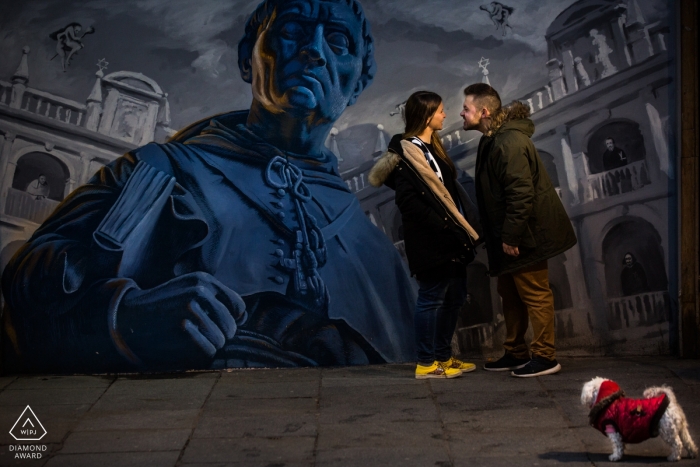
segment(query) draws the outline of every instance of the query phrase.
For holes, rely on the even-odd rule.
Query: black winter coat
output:
[[[558,255],[575,245],[577,240],[569,218],[552,184],[534,145],[530,138],[534,132],[534,124],[529,118],[529,109],[520,102],[515,102],[494,114],[489,132],[480,139],[475,172],[476,193],[483,226],[489,261],[490,274],[494,276],[515,271]],[[515,257],[504,254],[502,243],[519,247],[519,256]]]
[[[442,265],[446,265],[456,259],[466,265],[474,259],[474,247],[480,242],[481,229],[478,217],[478,210],[462,186],[455,180],[459,200],[464,216],[459,214],[458,209],[445,188],[427,165],[421,150],[408,141],[402,141],[402,135],[398,134],[392,138],[388,151],[377,162],[370,173],[369,180],[372,185],[377,186],[384,184],[396,191],[395,201],[402,215],[405,247],[411,273],[417,275]],[[404,147],[413,152],[412,147],[421,154],[416,159],[405,154]],[[454,177],[453,173],[443,172],[443,178]]]

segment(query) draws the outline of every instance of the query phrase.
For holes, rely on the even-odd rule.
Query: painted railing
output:
[[[623,297],[608,299],[608,325],[612,330],[650,325],[663,322],[668,321],[669,317],[668,294],[664,291],[658,291],[654,292],[649,292]]]
[[[552,104],[555,100],[553,96],[551,87],[547,85],[517,100],[529,106],[531,115],[532,114]]]
[[[86,106],[77,102],[66,99],[41,91],[30,88],[27,88],[24,92],[21,109],[32,113],[77,126],[84,126],[86,110]]]
[[[634,162],[619,168],[595,174],[589,175],[584,183],[584,202],[588,202],[613,196],[637,190],[651,183],[647,166],[646,161],[643,160]]]
[[[0,105],[4,105],[9,106],[11,101],[12,93],[12,84],[4,81],[0,81]]]
[[[8,191],[5,213],[7,215],[29,220],[29,221],[40,224],[49,216],[58,205],[58,201],[45,198],[43,199],[36,199],[36,197],[20,190],[10,188]]]
[[[344,180],[351,192],[356,193],[364,189],[369,186],[368,182],[366,181],[366,177],[365,173],[361,173],[356,176],[351,177]]]
[[[14,89],[11,83],[0,81],[0,105],[7,106],[21,110],[76,126],[84,126],[85,122],[85,117],[87,110],[86,106],[77,102],[31,88],[20,88]]]

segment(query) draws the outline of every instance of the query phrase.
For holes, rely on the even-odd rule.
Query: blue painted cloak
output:
[[[193,125],[165,144],[152,143],[128,153],[102,169],[85,185],[77,189],[62,203],[12,259],[3,273],[5,363],[7,370],[70,372],[149,370],[135,365],[111,332],[110,321],[118,321],[120,300],[131,288],[149,289],[184,274],[205,271],[243,297],[249,317],[214,358],[192,363],[185,355],[172,355],[172,369],[235,367],[336,365],[408,361],[414,358],[413,318],[414,296],[404,265],[390,240],[367,219],[357,200],[339,176],[335,157],[326,150],[320,159],[283,152],[254,135],[244,125],[248,112],[233,112]],[[298,290],[311,269],[316,272],[325,286],[324,293],[311,298]],[[121,213],[112,224],[112,238],[130,222],[134,224],[122,244],[105,242],[106,221]],[[302,235],[315,247],[304,268],[299,268]],[[163,194],[161,206],[151,203],[159,188]]]

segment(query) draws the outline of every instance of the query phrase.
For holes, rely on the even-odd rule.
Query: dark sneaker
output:
[[[521,378],[534,377],[558,373],[561,369],[561,365],[555,360],[549,360],[535,355],[526,365],[511,372],[512,376]]]
[[[488,362],[484,364],[484,369],[488,371],[509,371],[521,368],[525,366],[530,360],[528,359],[522,359],[514,357],[511,353],[505,353],[505,355],[498,360],[494,362]]]

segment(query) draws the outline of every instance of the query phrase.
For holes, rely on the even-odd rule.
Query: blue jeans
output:
[[[465,301],[467,290],[467,277],[450,277],[442,279],[419,281],[419,287],[414,324],[416,337],[417,360],[419,364],[430,365],[435,361],[447,361],[452,357],[451,343],[459,312]]]

